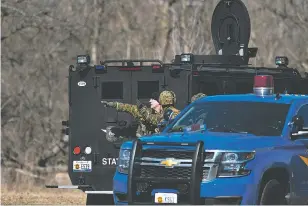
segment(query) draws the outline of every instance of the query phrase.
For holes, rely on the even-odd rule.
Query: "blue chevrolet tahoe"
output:
[[[264,204],[308,204],[308,96],[300,95],[288,95],[274,94],[272,88],[263,86],[259,88],[255,85],[254,94],[210,96],[203,98],[187,106],[160,134],[141,138],[135,141],[126,142],[121,146],[118,165],[113,181],[113,188],[115,204],[230,204],[241,205]]]

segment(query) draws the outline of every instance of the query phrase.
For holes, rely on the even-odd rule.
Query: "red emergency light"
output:
[[[73,149],[73,153],[76,155],[80,154],[81,152],[81,148],[78,146],[77,146]]]
[[[152,72],[155,73],[164,73],[164,67],[161,66],[163,65],[157,64],[153,64],[151,65],[152,69]]]
[[[269,75],[256,75],[254,78],[254,84],[253,89],[255,94],[258,95],[262,96],[267,95],[272,95],[274,92],[274,83],[273,76]]]
[[[152,65],[152,69],[160,69],[161,67],[161,65]]]
[[[195,71],[194,73],[193,71],[193,76],[199,76],[199,72]]]
[[[122,67],[118,69],[121,71],[141,71],[141,67]]]

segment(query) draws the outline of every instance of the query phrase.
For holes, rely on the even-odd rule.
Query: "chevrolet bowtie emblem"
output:
[[[174,166],[179,164],[179,162],[173,158],[167,158],[167,159],[160,162],[160,164],[165,166],[166,167],[173,168]]]

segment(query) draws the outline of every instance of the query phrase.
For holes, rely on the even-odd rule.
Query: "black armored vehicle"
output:
[[[244,4],[239,0],[221,0],[214,11],[212,19],[212,36],[216,51],[216,55],[204,55],[186,54],[176,55],[174,60],[170,63],[164,63],[159,60],[144,59],[110,60],[103,61],[98,65],[91,65],[89,55],[81,55],[77,57],[77,64],[69,66],[68,77],[69,112],[68,120],[62,122],[64,134],[69,135],[69,154],[68,171],[72,184],[67,186],[48,185],[49,188],[72,188],[79,189],[87,193],[87,204],[113,204],[112,193],[112,181],[117,162],[119,139],[116,143],[111,140],[120,136],[129,139],[134,138],[137,126],[135,119],[130,115],[111,108],[106,108],[101,104],[101,100],[135,104],[137,99],[144,103],[148,102],[153,93],[168,90],[174,91],[177,97],[176,108],[182,109],[189,104],[192,95],[202,92],[208,95],[251,93],[253,86],[253,79],[256,74],[263,75],[269,74],[274,77],[276,93],[287,93],[308,94],[308,75],[302,77],[297,69],[288,67],[288,58],[281,56],[276,57],[275,62],[276,66],[272,68],[264,67],[257,67],[249,65],[249,59],[256,56],[257,48],[248,48],[251,26],[248,12]]]

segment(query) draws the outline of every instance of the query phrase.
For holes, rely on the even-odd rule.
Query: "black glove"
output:
[[[140,110],[144,107],[147,107],[137,99],[136,102],[136,103],[138,110]]]

